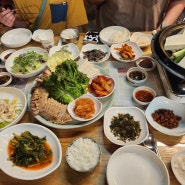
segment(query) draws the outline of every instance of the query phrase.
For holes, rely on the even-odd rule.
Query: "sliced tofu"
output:
[[[166,41],[164,47],[165,50],[179,50],[185,48],[185,34],[178,34],[176,35],[170,36],[166,38]]]

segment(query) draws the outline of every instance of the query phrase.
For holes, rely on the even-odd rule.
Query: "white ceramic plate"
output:
[[[39,30],[36,30],[33,32],[32,39],[37,42],[40,42],[39,38],[38,40],[38,35],[43,32],[52,32],[52,33],[54,32],[50,29],[46,30],[42,29],[37,29]]]
[[[22,110],[22,111],[15,120],[6,126],[0,129],[0,131],[6,129],[6,128],[15,124],[19,122],[24,115],[27,107],[27,100],[25,94],[20,90],[16,88],[12,87],[0,87],[0,98],[3,99],[8,99],[12,101],[14,98],[18,98],[18,104],[17,102],[18,108],[19,106]]]
[[[148,130],[147,122],[143,111],[140,109],[136,107],[111,107],[105,112],[104,117],[103,125],[104,131],[104,132],[106,136],[109,140],[115,144],[123,146],[124,145],[140,144],[141,143],[145,140],[149,133]],[[113,117],[118,115],[118,113],[125,114],[129,114],[134,117],[135,122],[136,121],[139,121],[140,123],[141,132],[139,138],[133,141],[128,141],[128,140],[125,142],[120,140],[116,137],[114,135],[111,131],[110,127],[111,123]]]
[[[97,99],[93,96],[89,94],[85,94],[81,96],[78,99],[84,98],[88,98],[92,100],[94,102],[95,112],[92,118],[87,119],[83,118],[82,118],[78,116],[74,113],[75,103],[75,102],[77,99],[76,99],[69,103],[67,108],[69,113],[73,118],[74,119],[80,121],[89,121],[93,119],[99,115],[102,110],[102,103]]]
[[[1,36],[1,41],[4,46],[11,48],[15,48],[23,46],[30,42],[32,37],[32,33],[29,29],[21,28],[17,28],[12,30],[11,30],[3,34],[2,38]]]
[[[161,96],[157,96],[159,97],[154,98],[150,104],[148,106],[145,112],[146,117],[151,126],[155,128],[157,130],[165,134],[173,136],[180,136],[185,134],[185,104],[182,104],[167,98],[168,97]],[[177,115],[181,117],[182,118],[179,123],[179,125],[177,128],[169,129],[165,127],[161,126],[161,125],[154,121],[151,115],[156,109],[168,109],[173,111],[175,115]]]
[[[111,53],[113,58],[118,61],[123,62],[131,62],[136,60],[142,56],[143,54],[143,52],[137,44],[133,42],[129,41],[126,42],[117,44],[112,44],[110,50]],[[132,60],[126,60],[121,57],[118,50],[115,50],[116,47],[121,48],[123,44],[126,44],[132,47],[133,52],[135,56],[136,57]]]
[[[152,34],[148,34],[139,32],[135,32],[131,35],[130,40],[130,41],[135,42],[139,47],[143,48],[149,46],[150,46],[152,38]]]
[[[119,26],[109,26],[111,27],[107,27],[101,30],[99,34],[100,40],[101,42],[110,46],[113,44],[118,43],[124,42],[129,40],[130,38],[130,32],[127,28]]]
[[[135,185],[137,184],[140,185],[170,185],[170,181],[168,172],[166,167],[164,164],[156,154],[152,151],[142,146],[138,145],[128,145],[130,146],[125,146],[118,149],[113,153],[108,162],[106,173],[108,185]]]
[[[171,167],[173,172],[180,184],[185,185],[185,172],[184,168],[185,164],[185,150],[182,150],[178,152],[173,155],[171,159]]]
[[[54,46],[50,49],[49,54],[50,57],[51,55],[65,47],[66,47],[66,48],[70,53],[71,51],[72,58],[73,60],[77,59],[80,53],[78,47],[77,48],[76,44],[71,43],[67,44],[60,46]]]
[[[102,52],[106,53],[106,55],[100,60],[96,62],[92,60],[89,60],[89,62],[91,62],[95,64],[98,64],[104,62],[108,60],[110,56],[110,48],[106,45],[89,44],[85,44],[82,48],[80,54],[80,58],[84,60],[88,60],[88,58],[84,58],[85,54],[84,56],[84,52],[89,51],[95,50],[96,49],[101,51]]]
[[[0,141],[1,139],[0,146],[1,150],[0,151],[0,157],[1,155],[0,162],[0,166],[1,170],[5,172],[8,175],[15,178],[25,180],[32,180],[41,178],[49,174],[58,168],[62,160],[62,150],[60,142],[56,135],[50,130],[47,128],[43,126],[32,123],[24,123],[16,125],[15,125],[5,130],[0,133]],[[13,137],[13,133],[15,133],[19,135],[24,131],[28,131],[32,134],[42,138],[46,136],[46,139],[49,145],[50,145],[53,152],[53,159],[52,163],[48,166],[44,168],[36,170],[28,170],[17,166],[13,166],[11,161],[7,160],[8,156],[7,148],[8,144],[8,143]]]
[[[39,115],[34,116],[38,121],[47,126],[59,129],[72,129],[79,128],[92,124],[101,118],[104,114],[107,109],[112,106],[113,100],[114,102],[115,90],[108,98],[102,101],[100,100],[102,103],[102,110],[99,114],[99,115],[95,117],[95,118],[89,121],[83,121],[85,122],[74,120],[68,123],[64,124],[55,124],[51,122],[48,121]],[[99,73],[107,76],[110,76],[104,69],[97,65],[94,65],[96,69],[97,69],[101,72]],[[30,106],[31,94],[31,88],[35,86],[36,85],[36,81],[34,81],[31,87],[29,92],[28,93],[28,98],[27,96],[28,102],[28,106]]]
[[[17,57],[22,54],[27,53],[29,51],[34,51],[42,55],[48,56],[48,55],[47,51],[39,47],[28,47],[26,48],[25,48],[18,50],[11,55],[10,56],[6,61],[5,66],[6,70],[14,76],[18,78],[27,78],[35,76],[41,73],[46,67],[46,62],[42,64],[40,68],[38,70],[31,72],[33,73],[23,74],[19,73],[18,75],[18,73],[14,73],[13,69],[12,71],[12,66],[14,65],[14,61],[15,57]]]

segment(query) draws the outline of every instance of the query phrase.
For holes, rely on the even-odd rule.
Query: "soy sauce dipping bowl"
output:
[[[128,83],[129,81],[131,85],[135,86],[139,86],[143,85],[145,81],[146,81],[148,77],[148,73],[144,70],[138,67],[131,67],[127,72],[126,77],[128,81]]]

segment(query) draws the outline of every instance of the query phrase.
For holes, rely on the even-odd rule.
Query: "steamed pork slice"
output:
[[[34,87],[33,90],[31,97],[30,108],[33,114],[42,116],[42,117],[51,122],[58,124],[63,124],[72,120],[71,116],[68,114],[67,109],[67,105],[62,104],[51,98],[47,98],[49,97],[49,94],[47,90],[40,86],[36,87]]]
[[[67,122],[72,121],[71,117],[67,112],[67,105],[62,104],[53,99],[54,98],[49,98],[43,109],[41,110],[40,115],[49,121],[57,124],[63,124]]]
[[[49,94],[47,90],[41,87],[35,87],[32,94],[31,99],[30,106],[31,110],[34,115],[38,115],[43,108],[47,102]]]

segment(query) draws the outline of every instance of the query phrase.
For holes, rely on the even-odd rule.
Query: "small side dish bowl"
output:
[[[80,53],[80,58],[84,60],[88,60],[88,61],[93,63],[94,64],[99,64],[104,62],[108,60],[110,56],[110,49],[107,45],[103,44],[102,45],[92,44],[85,44],[82,48],[82,49]]]
[[[0,54],[0,58],[3,63],[5,63],[8,58],[12,53],[16,51],[15,49],[9,49],[4,51]]]
[[[138,67],[131,67],[127,72],[126,77],[129,82],[134,86],[139,86],[143,84],[147,79],[148,77],[148,73],[144,70]]]
[[[147,105],[156,97],[156,93],[155,90],[149,87],[145,86],[142,86],[135,88],[133,92],[133,98],[135,102],[141,105]]]
[[[114,91],[116,86],[115,81],[113,78],[103,75],[98,75],[93,78],[92,79],[89,85],[88,86],[88,92],[98,99],[104,99],[110,96]]]
[[[132,62],[136,60],[142,56],[143,54],[143,52],[139,46],[135,43],[130,41],[126,41],[126,42],[116,44],[112,44],[110,48],[110,51],[113,58],[118,61],[121,62],[127,63],[128,62]]]
[[[160,132],[165,134],[167,135],[176,136],[180,136],[185,134],[185,104],[172,100],[164,96],[157,96],[159,97],[155,97],[152,101],[147,107],[145,112],[146,118],[151,126]],[[162,119],[164,119],[167,118],[168,122],[162,122]],[[158,122],[157,123],[156,117],[158,115]],[[153,114],[157,112],[157,115],[155,114]],[[179,117],[181,118],[179,121]],[[158,123],[159,122],[160,120],[160,123]]]
[[[12,81],[12,75],[10,73],[6,72],[0,72],[0,87],[4,87],[9,85]]]
[[[87,137],[81,137],[72,141],[72,142],[68,147],[66,153],[66,160],[69,166],[74,170],[78,172],[89,172],[93,171],[98,164],[100,160],[101,156],[101,150],[99,145],[94,139]]]
[[[62,43],[66,44],[71,43],[77,43],[79,38],[80,34],[78,30],[79,29],[67,28],[69,29],[64,29],[60,34],[60,36]]]
[[[102,103],[100,101],[90,94],[85,94],[83,95],[69,103],[67,108],[69,113],[73,119],[80,121],[88,121],[93,119],[101,112],[102,108]]]
[[[149,134],[148,127],[144,112],[140,109],[136,107],[111,107],[105,111],[103,125],[105,136],[113,143],[122,146],[124,145],[139,144],[143,142]],[[131,135],[130,130],[135,130]],[[128,121],[123,121],[126,120]]]
[[[136,61],[136,66],[146,71],[150,71],[154,70],[156,66],[156,62],[154,58],[147,56],[143,56],[141,57],[137,60]]]

